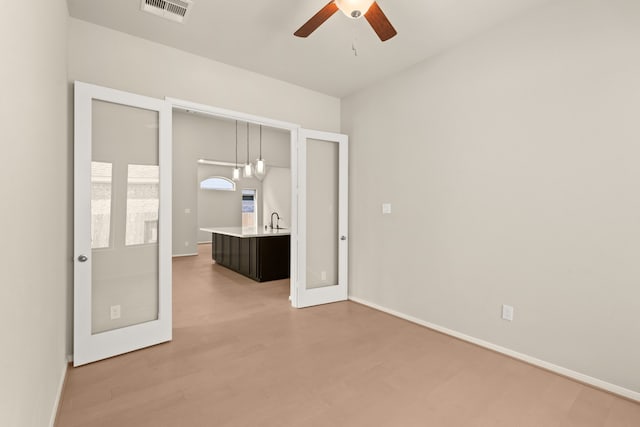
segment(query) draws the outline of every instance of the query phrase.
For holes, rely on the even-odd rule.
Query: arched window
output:
[[[217,176],[213,176],[215,177],[210,177],[200,182],[200,189],[207,190],[232,191],[236,191],[236,185],[234,181],[228,178]]]

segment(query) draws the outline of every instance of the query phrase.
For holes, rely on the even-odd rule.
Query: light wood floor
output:
[[[58,417],[57,427],[86,426],[190,426],[403,426],[536,426],[640,426],[640,405],[351,302],[346,302],[299,310],[289,308],[287,280],[258,284],[210,262],[210,245],[201,245],[200,256],[174,259],[174,341],[79,368],[70,368]]]

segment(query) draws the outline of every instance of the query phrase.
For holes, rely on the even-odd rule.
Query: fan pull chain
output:
[[[355,57],[358,57],[357,38],[355,26],[352,31],[352,44],[351,48]]]

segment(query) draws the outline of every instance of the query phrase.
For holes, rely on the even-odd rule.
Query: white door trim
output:
[[[298,219],[299,223],[298,250],[300,272],[306,272],[298,277],[298,282],[297,298],[294,304],[295,307],[305,307],[347,300],[348,296],[348,136],[343,134],[304,129],[300,129],[298,151],[298,162],[299,166],[298,181],[299,192],[298,203]],[[339,150],[339,163],[338,172],[339,176],[338,215],[338,242],[338,284],[334,286],[307,289],[307,279],[306,275],[307,261],[307,252],[306,248],[307,236],[307,202],[306,198],[307,192],[306,174],[307,156],[307,139],[313,139],[338,143]]]
[[[163,342],[171,340],[172,336],[171,249],[171,216],[172,150],[171,146],[172,124],[172,106],[166,101],[76,81],[74,85],[74,166],[75,170],[74,183],[74,347],[73,363],[77,366]],[[160,175],[159,242],[159,272],[158,319],[153,321],[92,335],[91,239],[90,201],[91,197],[92,103],[93,99],[155,111],[159,113],[159,155]],[[85,262],[79,262],[78,259],[82,254],[89,259]]]

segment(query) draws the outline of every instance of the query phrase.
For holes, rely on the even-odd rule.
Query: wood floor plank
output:
[[[352,302],[345,302],[298,310],[289,307],[289,280],[258,283],[211,263],[210,246],[202,244],[199,256],[174,259],[173,267],[174,299],[174,341],[69,370],[57,423],[57,427],[133,426],[137,427],[262,426],[397,426],[532,427],[587,426],[610,427],[640,426],[640,405],[482,348],[455,339]]]

